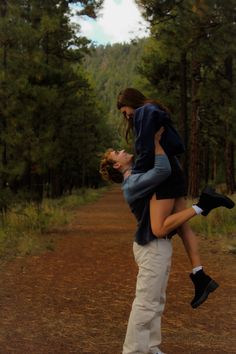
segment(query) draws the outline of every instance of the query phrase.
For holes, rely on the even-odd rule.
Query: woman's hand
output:
[[[154,138],[155,148],[155,154],[162,154],[162,155],[166,153],[164,151],[160,144],[161,137],[164,131],[164,127],[161,127],[156,133]]]

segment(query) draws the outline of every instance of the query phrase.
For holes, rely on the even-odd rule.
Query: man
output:
[[[159,142],[163,129],[161,128],[155,136],[155,163],[153,168],[147,172],[132,175],[133,155],[127,153],[123,150],[117,151],[110,149],[105,153],[101,162],[100,171],[104,179],[110,180],[117,183],[122,183],[122,188],[125,198],[138,221],[138,225],[133,246],[134,256],[139,269],[136,287],[136,295],[133,303],[128,325],[126,336],[123,348],[123,354],[163,354],[159,347],[161,340],[161,317],[165,306],[166,290],[170,270],[172,251],[172,247],[169,235],[160,238],[152,232],[149,208],[150,200],[154,191],[156,186],[163,182],[171,173],[171,168],[167,157]],[[232,207],[228,199],[210,190],[202,194],[196,207],[203,211],[208,210],[221,206]],[[181,217],[172,217],[171,225],[172,231],[179,227],[182,223],[197,215],[195,206],[182,211]],[[219,285],[209,277],[211,285],[206,293],[206,288],[202,289],[198,296],[198,301],[204,294],[204,301],[211,292]],[[170,227],[166,229],[170,232]]]

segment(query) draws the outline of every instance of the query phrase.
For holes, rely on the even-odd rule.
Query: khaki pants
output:
[[[166,291],[171,263],[172,249],[171,240],[159,239],[151,242],[146,245],[141,246],[134,242],[133,248],[135,260],[139,268],[136,286],[136,295],[132,307],[128,324],[126,336],[123,348],[123,354],[140,354],[157,353],[158,347],[161,342],[161,317],[164,309],[166,296]]]

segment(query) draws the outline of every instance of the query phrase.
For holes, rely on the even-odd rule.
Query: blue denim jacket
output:
[[[132,173],[138,173],[145,172],[152,168],[154,164],[154,158],[155,156],[154,152],[155,148],[154,141],[154,134],[158,131],[162,125],[166,129],[162,135],[160,143],[168,157],[173,156],[181,154],[185,151],[184,145],[179,135],[173,126],[170,117],[168,113],[160,109],[161,108],[157,105],[149,103],[135,110],[134,119],[134,131],[136,139],[135,142],[135,151],[137,156],[134,164]]]
[[[168,159],[166,155],[155,155],[155,162],[153,168],[148,171],[144,173],[132,174],[123,180],[122,187],[123,193],[126,201],[128,202],[129,206],[137,221],[137,229],[135,233],[135,240],[138,244],[143,245],[148,243],[156,238],[152,232],[150,218],[150,213],[149,206],[150,200],[156,187],[162,183],[171,173],[171,166]]]

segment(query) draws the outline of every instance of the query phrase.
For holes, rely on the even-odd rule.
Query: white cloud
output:
[[[134,1],[135,0],[105,0],[103,6],[101,10],[97,19],[96,20],[77,18],[77,20],[81,27],[81,34],[93,40],[103,44],[108,43],[124,42],[128,42],[132,39],[138,37],[142,37],[147,36],[147,24],[143,19],[141,15],[140,11]]]

